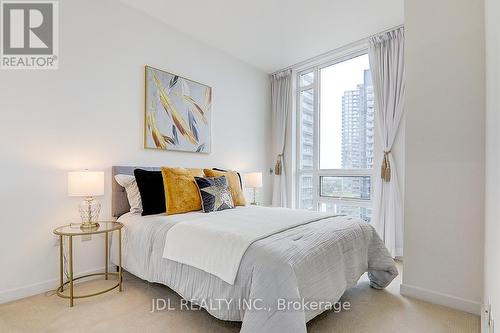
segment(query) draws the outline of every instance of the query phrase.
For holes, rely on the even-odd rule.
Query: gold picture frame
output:
[[[144,148],[149,149],[203,153],[210,153],[212,144],[211,131],[212,97],[212,88],[205,84],[168,72],[145,65],[145,96],[144,129]]]

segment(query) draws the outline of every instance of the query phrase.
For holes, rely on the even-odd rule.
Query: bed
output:
[[[222,320],[242,322],[241,333],[291,332],[306,333],[306,322],[328,309],[342,296],[346,289],[353,287],[364,273],[368,272],[371,286],[378,289],[384,289],[398,274],[392,258],[372,226],[361,220],[344,216],[312,215],[306,222],[300,223],[252,242],[242,254],[234,280],[212,274],[195,266],[164,258],[167,236],[181,226],[192,226],[211,215],[211,220],[224,219],[237,220],[239,216],[254,216],[264,220],[269,216],[293,214],[293,210],[249,206],[208,214],[196,212],[167,216],[163,214],[147,216],[129,213],[128,202],[122,187],[113,183],[113,213],[125,226],[123,230],[122,268],[146,281],[164,284],[172,289],[185,299],[204,308],[213,316]],[[133,174],[134,167],[113,167],[112,174]],[[210,255],[210,251],[202,249],[195,243],[187,244],[204,255]],[[111,262],[117,263],[117,253],[111,251]]]

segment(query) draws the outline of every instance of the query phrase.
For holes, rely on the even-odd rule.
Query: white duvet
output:
[[[175,224],[167,233],[163,257],[177,262],[195,267],[218,277],[229,284],[234,284],[243,255],[253,242],[294,227],[334,216],[332,214],[280,208],[271,208],[250,206],[236,209],[222,211],[215,214],[201,214],[194,218],[188,219]]]

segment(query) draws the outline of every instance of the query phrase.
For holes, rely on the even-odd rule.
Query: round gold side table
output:
[[[87,229],[82,229],[79,224],[75,224],[65,225],[57,228],[52,232],[59,236],[60,276],[60,283],[56,293],[60,297],[70,299],[70,307],[74,306],[74,299],[81,298],[90,297],[102,294],[112,290],[118,287],[121,293],[122,289],[121,244],[121,231],[123,224],[119,222],[103,222],[99,221],[98,227]],[[85,236],[105,233],[105,269],[104,273],[97,273],[80,276],[75,278],[73,275],[73,236]],[[118,276],[118,283],[109,288],[94,293],[81,295],[74,295],[74,281],[87,277],[103,275],[107,281],[109,275],[113,275]],[[118,272],[108,272],[109,233],[118,231]],[[63,242],[64,236],[68,237],[68,268],[69,274],[68,281],[64,282],[63,274],[64,268],[63,257]],[[69,285],[69,295],[63,295],[64,287]]]

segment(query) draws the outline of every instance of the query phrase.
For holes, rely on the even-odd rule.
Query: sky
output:
[[[364,77],[364,70],[369,68],[369,60],[368,55],[364,55],[321,69],[320,78],[320,169],[341,169],[341,151],[342,127],[342,97],[345,90],[355,90],[357,85],[363,83]]]

